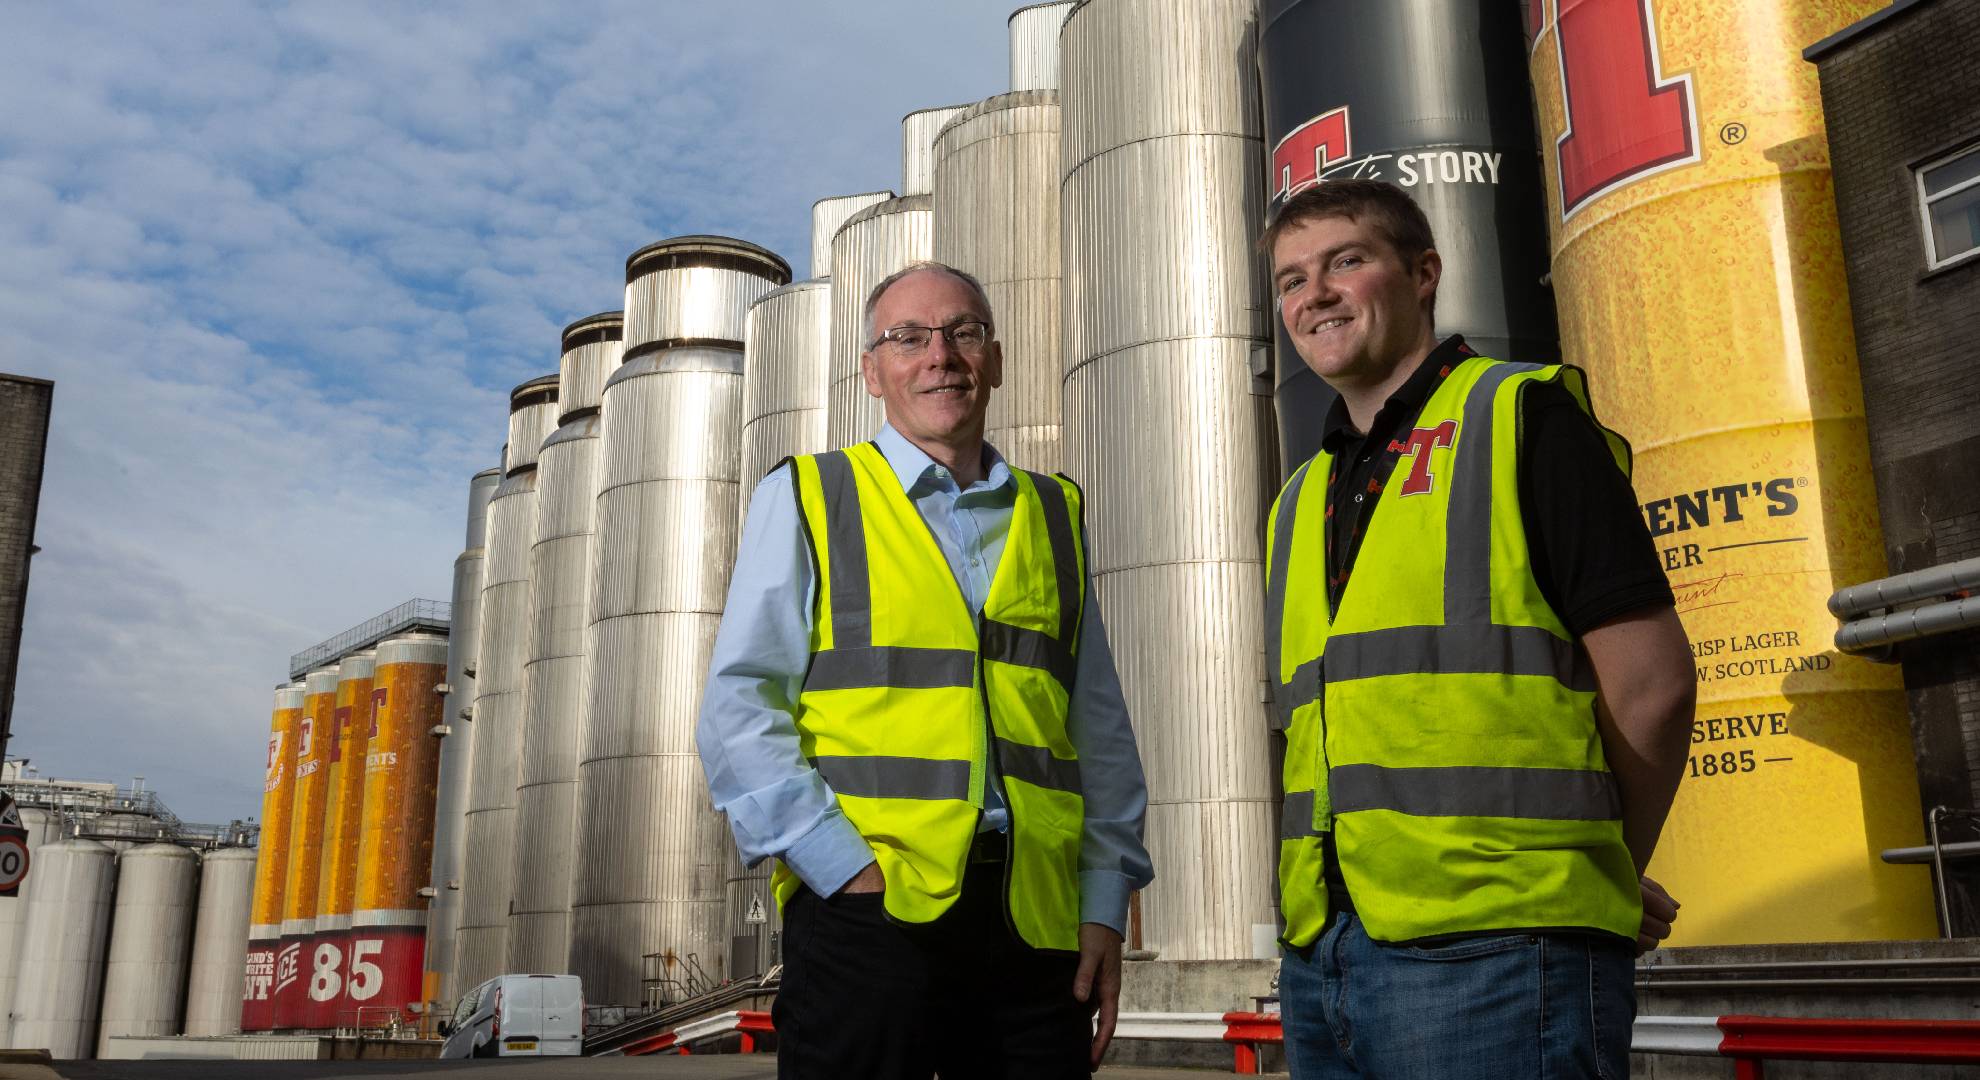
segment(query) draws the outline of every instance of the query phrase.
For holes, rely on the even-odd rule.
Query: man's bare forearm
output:
[[[1600,690],[1597,714],[1605,755],[1621,796],[1624,837],[1640,874],[1647,867],[1684,770],[1695,709],[1696,690],[1688,640],[1674,610],[1667,607],[1629,614],[1588,632],[1582,640],[1594,665]]]

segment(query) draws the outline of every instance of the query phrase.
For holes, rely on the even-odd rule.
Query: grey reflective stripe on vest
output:
[[[1076,662],[1074,652],[1062,641],[1056,641],[1042,631],[985,619],[980,630],[980,649],[984,659],[1043,670],[1052,675],[1070,693],[1074,680]]]
[[[1297,708],[1313,700],[1319,690],[1319,658],[1304,662],[1289,681],[1279,685],[1277,677],[1283,666],[1283,629],[1286,612],[1286,583],[1290,568],[1290,554],[1301,491],[1312,464],[1311,458],[1289,479],[1278,500],[1279,513],[1274,528],[1266,595],[1265,632],[1268,669],[1274,676],[1272,690],[1279,728],[1290,727],[1292,714]],[[1320,602],[1327,603],[1323,595]]]
[[[1319,836],[1323,833],[1314,827],[1313,820],[1316,801],[1315,792],[1311,790],[1286,792],[1283,800],[1279,839],[1284,840],[1299,840]]]
[[[1552,677],[1578,693],[1597,691],[1593,670],[1575,644],[1538,627],[1469,624],[1443,627],[1398,627],[1329,637],[1325,654],[1327,682],[1336,683],[1389,675],[1443,674],[1501,674]],[[1316,662],[1313,692],[1318,693]]]
[[[849,455],[842,449],[815,456],[825,508],[833,640],[835,648],[861,648],[872,644],[871,594],[866,541],[858,489]]]
[[[883,756],[822,756],[812,760],[815,768],[837,795],[870,798],[940,800],[969,800],[971,763],[964,760],[932,760],[916,758]]]
[[[1497,390],[1509,377],[1542,369],[1539,364],[1496,362],[1488,366],[1466,395],[1456,449],[1447,513],[1444,596],[1446,626],[1491,623],[1491,564],[1494,419]]]
[[[1064,489],[1053,475],[1028,473],[1040,502],[1055,569],[1055,577],[1058,590],[1060,619],[1057,640],[1064,645],[1068,655],[1072,653],[1081,615],[1084,593],[1075,541],[1075,533]],[[1070,675],[1060,680],[1070,689]]]
[[[883,687],[918,689],[953,687],[970,688],[975,682],[976,655],[968,650],[879,646],[838,647],[814,654],[802,688],[805,692]]]
[[[1620,819],[1620,797],[1612,776],[1608,772],[1561,769],[1471,766],[1389,768],[1368,763],[1332,766],[1327,780],[1333,814],[1385,809],[1419,817],[1475,817],[1595,821]]]
[[[1077,795],[1083,791],[1078,761],[1056,758],[1048,748],[1019,744],[998,736],[995,740],[995,750],[1000,773],[1006,778],[1021,780],[1038,787]]]

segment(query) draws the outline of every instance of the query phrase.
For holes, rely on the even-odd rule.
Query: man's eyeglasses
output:
[[[914,355],[926,349],[937,333],[945,337],[951,346],[966,354],[980,353],[990,339],[990,328],[984,321],[968,320],[943,327],[908,325],[894,327],[881,334],[873,343],[872,347],[877,348],[884,343],[891,343],[901,354]]]

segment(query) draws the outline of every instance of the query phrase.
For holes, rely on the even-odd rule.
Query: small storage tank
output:
[[[827,404],[827,448],[843,447],[869,439],[880,429],[884,416],[880,400],[868,395],[860,375],[860,355],[864,347],[864,304],[868,293],[886,277],[912,263],[932,258],[932,198],[926,194],[897,198],[872,205],[850,217],[833,238],[833,335]]]
[[[511,438],[506,475],[488,504],[486,548],[477,655],[473,769],[464,823],[465,837],[460,924],[455,962],[457,987],[470,987],[505,970],[514,837],[514,802],[518,779],[520,736],[531,605],[529,555],[537,537],[537,452],[552,428],[557,394],[556,375],[525,382],[511,393]],[[513,443],[520,428],[534,434],[535,441],[520,451]],[[523,412],[531,414],[525,421],[514,416]]]
[[[297,682],[276,689],[267,753],[258,855],[256,860],[251,919],[244,965],[240,1020],[241,1031],[270,1031],[274,1026],[274,991],[277,979],[277,959],[284,917],[289,849],[293,833],[295,782],[305,700],[305,683]]]
[[[245,848],[220,848],[207,853],[202,862],[186,996],[184,1033],[189,1036],[229,1035],[241,1031],[241,1005],[244,995],[243,968],[239,961],[239,945],[249,931],[257,868],[256,851]]]
[[[25,914],[26,899],[36,875],[34,856],[43,844],[54,838],[51,834],[56,827],[56,822],[49,812],[38,808],[26,807],[20,810],[21,823],[28,833],[26,840],[30,861],[29,877],[20,885],[17,896],[0,898],[0,1047],[14,1045],[9,1039],[10,1026],[9,1013],[12,1005],[21,927]],[[238,968],[238,942],[235,942],[234,960]]]
[[[474,725],[471,720],[475,689],[475,650],[479,643],[480,605],[484,574],[487,505],[502,477],[499,468],[476,473],[470,482],[466,543],[454,566],[447,678],[448,689],[440,721],[447,734],[440,738],[432,858],[428,882],[434,891],[427,914],[424,994],[429,1000],[452,1001],[459,996],[454,977],[461,904],[461,882],[467,801],[472,769]]]
[[[902,119],[902,196],[932,195],[934,167],[934,141],[941,128],[956,114],[963,110],[966,105],[952,105],[915,110]]]
[[[810,257],[810,278],[815,279],[829,279],[832,272],[831,245],[833,237],[849,217],[865,208],[896,197],[891,190],[823,198],[812,205],[812,227]]]
[[[328,970],[338,972],[337,978],[312,978],[308,988],[309,1007],[304,1025],[317,1030],[342,1026],[350,1006],[339,991],[345,980],[340,976],[349,963],[349,935],[356,886],[358,848],[362,830],[366,746],[372,729],[372,690],[375,653],[366,651],[345,658],[340,664],[336,706],[325,781],[327,791],[315,937],[308,958],[309,971]]]
[[[789,267],[766,250],[741,242],[694,236],[682,242],[677,256],[705,264],[692,269],[744,278],[705,294],[713,310],[697,311],[697,296],[669,296],[637,280],[627,286],[627,360],[606,384],[589,620],[590,680],[579,754],[579,872],[573,910],[570,970],[584,979],[588,1001],[600,1004],[639,1004],[645,953],[695,954],[712,969],[724,951],[725,826],[711,806],[693,737],[700,694],[737,540],[743,335],[747,307],[730,308],[727,297],[757,298],[788,281]],[[668,320],[707,328],[719,344],[657,345],[686,338]],[[661,253],[670,264],[677,257],[670,241],[635,254],[630,270]]]
[[[513,972],[564,973],[569,961],[569,927],[575,866],[579,726],[584,703],[585,637],[597,489],[597,461],[602,418],[598,407],[607,377],[620,365],[623,321],[615,312],[574,323],[564,331],[560,391],[564,418],[539,452],[539,530],[531,553],[532,621],[526,670],[517,809],[513,905],[510,912],[507,966]]]
[[[767,249],[726,236],[692,235],[665,239],[640,249],[627,259],[624,316],[624,363],[648,352],[683,342],[738,342],[748,308],[767,291],[790,280],[789,266]],[[780,268],[768,277],[768,267]]]
[[[171,1035],[181,1033],[199,883],[198,857],[191,851],[175,845],[159,843],[134,847],[118,856],[118,878],[111,924],[96,1047],[97,1057],[109,1057],[109,1040],[116,1036]]]
[[[385,640],[377,649],[373,696],[373,733],[364,764],[364,821],[344,992],[351,1026],[374,1027],[415,1020],[421,1010],[408,1007],[439,1000],[426,994],[422,974],[428,904],[422,895],[430,862],[441,741],[432,732],[442,717],[449,642],[437,634],[410,634]]]
[[[1158,877],[1141,895],[1140,943],[1170,961],[1277,955],[1273,859],[1278,830],[1262,658],[1262,523],[1276,484],[1269,393],[1270,304],[1253,246],[1263,207],[1263,153],[1255,69],[1256,3],[1248,0],[1091,0],[1071,11],[1062,34],[1062,236],[1064,263],[1064,439],[1066,471],[1086,489],[1091,569],[1148,778],[1147,840]]]
[[[742,512],[757,481],[786,456],[826,450],[826,383],[831,336],[831,282],[811,280],[791,283],[767,294],[750,309],[745,331],[740,470]]]
[[[984,437],[1014,466],[1046,473],[1061,469],[1061,280],[1059,191],[1060,108],[1056,90],[1005,93],[960,111],[940,132],[936,144],[932,257],[978,277],[991,303],[1004,360],[1003,383],[991,396]]]
[[[94,1050],[116,877],[115,854],[108,846],[88,839],[61,839],[43,845],[29,874],[36,881],[27,901],[22,925],[14,1000],[10,1016],[14,1047],[45,1048],[57,1059],[87,1058]]]
[[[1018,9],[1008,19],[1010,50],[1010,87],[1012,91],[1055,90],[1059,88],[1060,40],[1061,29],[1069,12],[1076,5],[1070,0],[1033,4]]]
[[[304,706],[298,730],[291,836],[283,903],[283,919],[273,995],[273,1025],[280,1029],[305,1027],[311,1015],[308,992],[323,854],[323,835],[329,791],[327,766],[333,737],[339,669],[334,664],[308,673],[304,681]]]
[[[160,823],[149,815],[134,813],[111,813],[83,820],[80,831],[120,853],[157,839],[161,832]]]

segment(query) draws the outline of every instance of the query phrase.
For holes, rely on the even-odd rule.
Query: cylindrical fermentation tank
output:
[[[416,633],[387,639],[378,646],[373,692],[373,732],[364,763],[364,819],[344,990],[351,1025],[370,1028],[415,1019],[419,1012],[407,1006],[438,1001],[422,983],[422,962],[426,929],[426,900],[420,894],[430,866],[440,748],[434,730],[442,718],[444,699],[441,691],[448,661],[448,638]]]
[[[507,473],[489,502],[486,518],[486,555],[480,612],[473,725],[475,742],[467,810],[464,816],[465,850],[461,874],[461,910],[455,962],[455,986],[464,989],[505,971],[515,824],[514,820],[531,598],[528,557],[535,542],[538,516],[537,455],[541,443],[554,427],[558,377],[545,376],[520,385],[511,393],[511,443],[505,455]]]
[[[308,983],[319,898],[328,787],[327,767],[334,730],[338,666],[332,665],[309,672],[304,679],[304,704],[298,730],[291,833],[273,997],[273,1025],[277,1028],[303,1028],[310,1018]]]
[[[864,304],[868,293],[889,275],[909,265],[932,257],[932,196],[912,195],[875,204],[849,217],[833,238],[833,323],[827,404],[827,448],[845,447],[874,437],[885,417],[880,401],[867,393],[860,372],[860,355],[864,347]]]
[[[965,109],[965,104],[918,109],[902,119],[902,197],[932,195],[934,175],[934,141],[941,128],[956,114]]]
[[[1824,4],[1761,0],[1735,5],[1671,0],[1654,5],[1654,22],[1604,19],[1594,3],[1539,10],[1531,68],[1546,173],[1564,359],[1588,368],[1591,397],[1604,421],[1635,442],[1634,489],[1672,587],[1695,657],[1699,709],[1684,779],[1648,872],[1686,902],[1670,944],[1710,945],[1932,938],[1937,931],[1928,874],[1878,860],[1878,851],[1924,843],[1913,745],[1899,669],[1836,653],[1827,599],[1834,587],[1887,574],[1816,71],[1800,50],[1885,6],[1872,0]]]
[[[10,1013],[13,1001],[19,943],[27,898],[35,876],[33,857],[42,845],[58,837],[54,835],[60,820],[41,808],[25,807],[19,810],[22,825],[27,829],[26,845],[30,860],[30,873],[15,897],[0,897],[0,1046],[12,1046],[9,1036],[11,1028]],[[238,940],[233,945],[233,963],[239,968]]]
[[[1408,0],[1379,4],[1346,4],[1309,0],[1264,0],[1259,47],[1267,144],[1272,158],[1266,181],[1270,212],[1285,198],[1325,178],[1360,177],[1394,182],[1421,206],[1430,222],[1443,267],[1434,311],[1438,336],[1459,333],[1480,354],[1515,361],[1554,362],[1560,357],[1552,294],[1544,283],[1548,269],[1542,179],[1525,67],[1528,49],[1519,22],[1506,11],[1460,0]],[[1304,365],[1274,313],[1277,412],[1282,459],[1289,469],[1317,452],[1322,426],[1335,394]]]
[[[465,549],[455,560],[445,699],[440,723],[448,732],[440,739],[440,757],[436,788],[432,857],[428,881],[435,892],[428,908],[424,983],[426,998],[441,1001],[457,999],[455,954],[460,923],[462,865],[465,842],[465,817],[472,771],[474,725],[471,720],[475,691],[475,651],[479,644],[480,605],[484,576],[487,505],[502,477],[500,468],[475,473],[470,482]]]
[[[1055,90],[1059,88],[1060,40],[1061,30],[1068,14],[1075,4],[1070,0],[1033,4],[1017,9],[1008,19],[1010,50],[1010,89],[1015,92],[1035,90]]]
[[[833,237],[849,217],[865,208],[896,197],[892,191],[882,191],[823,198],[813,203],[810,260],[810,275],[812,279],[829,279],[832,272],[831,247]]]
[[[315,978],[316,971],[343,971],[349,963],[349,935],[356,885],[358,851],[364,805],[364,757],[372,725],[372,692],[375,656],[371,650],[346,657],[340,662],[335,713],[326,766],[326,798],[315,935],[305,960],[310,976],[305,1027],[325,1029],[341,1026],[350,1005],[340,991],[343,978]]]
[[[646,953],[693,955],[709,970],[717,970],[724,946],[725,827],[710,803],[694,740],[696,713],[737,539],[743,336],[748,305],[790,279],[787,264],[761,247],[723,238],[693,237],[649,246],[628,261],[626,361],[606,384],[588,634],[591,677],[580,742],[578,875],[572,922],[571,966],[594,1004],[639,1004]],[[722,281],[703,293],[676,293],[653,278],[652,266],[676,266],[689,275]]]
[[[1003,383],[991,396],[984,437],[1014,466],[1051,473],[1061,468],[1061,282],[1059,194],[1060,108],[1055,90],[1007,93],[972,106],[955,115],[936,139],[932,258],[971,273],[982,282],[992,307],[1003,358]]]
[[[276,689],[265,768],[264,789],[250,926],[243,972],[240,1024],[243,1031],[264,1031],[274,1028],[274,990],[277,979],[277,953],[281,945],[290,845],[293,833],[295,780],[305,700],[305,683],[295,682]]]
[[[1253,246],[1264,186],[1254,55],[1256,6],[1247,0],[1090,0],[1071,11],[1062,34],[1062,237],[1064,261],[1064,449],[1067,473],[1085,487],[1091,568],[1148,781],[1147,842],[1159,875],[1141,899],[1140,943],[1175,961],[1276,955],[1276,894],[1271,857],[1278,831],[1262,659],[1262,523],[1276,480],[1268,397],[1269,307]]]
[[[784,457],[827,450],[825,394],[831,336],[831,282],[819,280],[797,281],[768,293],[749,310],[745,332],[740,465],[741,505],[744,511],[755,484]]]
[[[249,932],[258,857],[253,849],[234,847],[209,851],[202,861],[186,995],[184,1033],[189,1036],[229,1035],[241,1031],[241,1007],[244,996],[244,981],[239,949]]]
[[[597,493],[597,461],[602,421],[599,405],[606,380],[619,365],[624,342],[622,313],[612,312],[576,322],[564,331],[560,386],[561,422],[539,453],[537,538],[531,554],[532,616],[526,672],[517,809],[513,904],[510,912],[507,968],[517,972],[560,973],[567,971],[576,837],[578,739],[584,696],[586,622]]]
[[[115,854],[107,845],[76,837],[48,842],[38,851],[30,874],[37,879],[23,917],[12,1019],[12,1046],[45,1049],[56,1059],[86,1058],[93,1053],[116,878]]]
[[[199,878],[198,858],[191,850],[171,844],[155,843],[135,847],[118,855],[118,870],[96,1045],[97,1057],[108,1057],[112,1037],[180,1034],[188,978]]]

